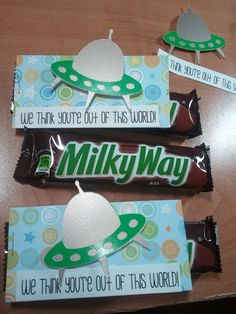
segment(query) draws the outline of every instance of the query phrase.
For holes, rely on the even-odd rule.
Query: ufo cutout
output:
[[[59,283],[62,283],[63,276],[65,269],[83,266],[93,262],[100,261],[105,275],[109,277],[110,275],[107,261],[107,257],[128,244],[133,240],[148,249],[148,245],[140,234],[145,226],[146,220],[144,216],[136,213],[117,215],[108,201],[102,196],[96,193],[90,192],[84,192],[81,188],[78,181],[74,181],[80,193],[72,198],[66,207],[63,219],[63,240],[58,243],[47,252],[44,259],[44,263],[51,268],[55,268],[59,270]]]
[[[138,94],[142,91],[142,87],[140,83],[130,76],[124,73],[125,66],[123,54],[119,46],[111,40],[113,30],[110,29],[108,39],[102,39],[96,40],[88,44],[80,51],[78,55],[73,58],[73,61],[69,60],[55,62],[51,66],[51,71],[56,77],[53,86],[54,90],[61,81],[74,87],[89,92],[85,106],[87,111],[95,95],[118,96],[123,98],[129,111],[131,110],[130,96]]]
[[[190,6],[186,13],[181,14],[177,22],[176,31],[170,32],[164,34],[163,38],[170,46],[169,54],[171,54],[175,47],[186,50],[194,51],[196,52],[197,60],[198,64],[200,64],[200,51],[212,51],[216,50],[223,58],[225,58],[223,50],[221,49],[225,44],[225,40],[222,38],[214,34],[210,34],[208,27],[204,20],[199,16],[194,13]]]

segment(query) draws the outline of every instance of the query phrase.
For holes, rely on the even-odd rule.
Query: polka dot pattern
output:
[[[18,224],[17,223],[19,220],[19,215],[17,211],[12,209],[10,209],[9,212],[9,224],[12,225]]]
[[[43,99],[48,101],[54,99],[56,95],[56,93],[52,86],[50,85],[45,85],[45,87],[44,85],[40,91],[40,94],[42,98]]]
[[[180,249],[178,243],[174,240],[170,239],[172,240],[165,240],[162,244],[161,249],[163,256],[167,258],[168,259],[174,259],[179,255],[180,251]]]
[[[70,256],[70,260],[74,262],[76,262],[80,260],[81,256],[78,254],[74,254]]]
[[[142,234],[145,239],[154,239],[158,234],[159,229],[157,224],[155,224],[157,223],[151,220],[147,220],[146,223],[146,225]]]
[[[135,228],[138,224],[138,221],[134,219],[132,219],[129,223],[129,227],[131,228]]]
[[[39,219],[39,215],[37,210],[34,208],[30,208],[26,210],[25,210],[23,214],[23,217],[22,217],[25,224],[27,224],[31,225],[37,223],[38,219]]]
[[[45,230],[43,234],[43,238],[44,242],[51,244],[57,241],[58,237],[58,235],[57,231],[53,228],[49,228]]]
[[[93,256],[97,255],[97,250],[93,248],[94,249],[89,250],[88,253],[89,256]]]
[[[148,99],[153,100],[157,100],[161,95],[161,90],[159,86],[152,84],[154,85],[150,85],[146,87],[145,91],[145,95]]]
[[[160,248],[158,244],[157,243],[157,242],[152,241],[148,241],[148,248],[149,248],[148,250],[144,248],[143,248],[142,252],[143,250],[143,255],[145,258],[146,259],[152,261],[157,260],[157,259],[160,254]]]
[[[58,90],[58,95],[60,99],[65,100],[69,100],[73,97],[74,91],[73,89],[67,86],[61,86]]]
[[[137,245],[132,243],[132,244],[127,245],[122,251],[122,254],[125,260],[128,261],[132,262],[136,260],[140,257],[141,249],[140,251],[140,246]]]
[[[117,237],[119,240],[123,240],[127,237],[127,233],[123,231],[124,232],[120,232]]]
[[[58,254],[54,256],[53,255],[53,259],[55,262],[59,262],[63,260],[63,255],[62,254]]]
[[[57,208],[55,207],[46,207],[43,211],[41,215],[42,221],[47,225],[52,225],[56,223],[59,219],[60,218],[60,214]]]
[[[8,252],[7,267],[7,269],[12,269],[16,267],[18,263],[19,259],[19,256],[16,250],[9,249]]]
[[[15,273],[9,271],[7,272],[6,281],[6,291],[9,291],[15,288],[16,283],[15,279],[16,279]]]
[[[38,263],[39,259],[39,255],[37,251],[38,250],[36,250],[32,248],[27,248],[29,249],[25,249],[21,254],[20,259],[21,265],[25,268],[34,268]]]

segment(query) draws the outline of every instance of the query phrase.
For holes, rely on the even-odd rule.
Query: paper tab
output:
[[[236,94],[236,78],[231,77],[226,75],[209,69],[192,63],[188,62],[176,57],[169,55],[169,71],[178,75],[209,85],[226,91],[231,93]],[[158,53],[159,56],[168,56],[168,53],[160,49],[159,48]]]

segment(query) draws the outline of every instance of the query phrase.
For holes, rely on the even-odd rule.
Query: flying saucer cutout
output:
[[[190,7],[187,12],[183,13],[179,18],[177,24],[176,31],[169,32],[164,34],[163,38],[170,46],[169,54],[171,54],[175,47],[186,50],[195,51],[197,57],[197,61],[200,65],[200,52],[214,51],[215,49],[223,58],[225,57],[222,48],[225,44],[225,40],[222,38],[214,34],[210,34],[208,27],[204,20],[199,16],[193,13],[192,9]]]
[[[149,246],[140,234],[145,226],[146,220],[142,214],[127,214],[117,215],[107,200],[102,196],[96,193],[90,192],[83,192],[76,180],[76,184],[80,193],[73,197],[68,204],[65,210],[63,221],[63,241],[61,241],[49,250],[44,259],[45,264],[51,268],[55,268],[59,270],[59,281],[61,283],[65,268],[72,268],[86,265],[100,260],[105,275],[109,276],[109,269],[107,261],[107,257],[124,247],[132,241],[134,241],[146,248]]]
[[[95,95],[118,96],[123,98],[129,110],[131,110],[130,101],[130,96],[141,93],[142,87],[140,83],[130,76],[124,73],[124,59],[123,54],[118,45],[111,40],[112,30],[110,30],[108,39],[95,40],[84,47],[77,56],[75,56],[73,61],[61,61],[53,63],[51,67],[52,72],[56,77],[54,84],[54,89],[61,81],[70,85],[73,87],[81,89],[88,92],[88,96],[85,108],[88,109]]]

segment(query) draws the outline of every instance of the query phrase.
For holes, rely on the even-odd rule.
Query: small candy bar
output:
[[[217,224],[213,220],[211,215],[204,220],[196,222],[186,222],[185,225],[187,239],[190,264],[191,269],[191,273],[202,273],[211,271],[214,272],[222,272],[221,265],[219,247],[217,229]]]
[[[73,183],[76,178],[83,182],[91,182],[125,184],[137,184],[151,186],[157,188],[164,187],[172,189],[192,190],[196,192],[205,191],[211,191],[213,187],[208,151],[204,144],[197,146],[193,148],[180,146],[160,145],[151,146],[145,144],[123,143],[103,141],[101,137],[93,135],[90,136],[77,133],[64,132],[56,130],[25,129],[25,134],[20,157],[14,175],[15,179],[19,181],[33,184],[48,183]]]
[[[182,136],[188,138],[192,138],[202,134],[201,126],[200,121],[198,97],[195,89],[188,94],[183,94],[172,92],[170,92],[171,107],[170,110],[170,118],[171,126],[169,129],[165,129],[163,132],[167,134],[177,135]]]
[[[174,92],[170,92],[170,128],[149,128],[145,129],[145,132],[149,134],[155,134],[175,136],[177,137],[192,138],[198,136],[202,134],[200,119],[198,97],[195,89],[187,94],[183,94]],[[143,130],[139,129],[134,129],[133,132],[144,132]]]

